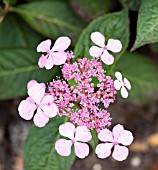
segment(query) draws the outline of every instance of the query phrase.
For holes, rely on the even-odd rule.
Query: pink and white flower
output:
[[[122,45],[120,41],[118,40],[113,39],[109,39],[107,45],[105,45],[105,39],[104,35],[103,35],[99,32],[93,32],[91,35],[91,40],[97,45],[99,46],[92,46],[89,50],[89,52],[92,57],[96,57],[97,58],[101,57],[101,59],[106,65],[110,65],[113,64],[114,60],[114,57],[110,54],[109,54],[108,50],[113,51],[111,52],[117,53],[121,51],[122,47]]]
[[[50,69],[54,66],[52,65],[60,65],[64,64],[67,58],[67,53],[64,51],[70,46],[71,40],[67,37],[63,37],[65,36],[61,37],[60,37],[56,40],[54,45],[51,50],[51,40],[49,39],[42,42],[37,46],[37,52],[39,52],[48,53],[45,55],[42,54],[38,62],[39,67],[42,68]]]
[[[70,139],[71,140],[61,139],[57,140],[55,144],[55,148],[58,154],[60,154],[62,156],[69,156],[71,153],[71,147],[74,143],[74,151],[77,157],[81,158],[85,158],[89,153],[89,148],[88,144],[84,143],[90,141],[92,137],[91,134],[86,126],[77,126],[79,127],[75,128],[74,124],[70,123],[71,122],[66,122],[66,123],[59,126],[59,131],[60,135],[64,136]]]
[[[105,143],[99,144],[97,146],[95,151],[98,157],[102,159],[106,158],[111,154],[111,150],[114,145],[114,150],[112,155],[114,159],[116,159],[118,161],[122,161],[126,159],[128,155],[129,152],[127,146],[131,144],[134,138],[133,137],[132,133],[129,131],[123,129],[125,128],[121,125],[119,124],[114,127],[112,133],[110,130],[106,129],[101,130],[99,134],[98,133],[98,138]]]
[[[123,75],[119,72],[115,72],[115,77],[118,79],[114,81],[114,86],[116,90],[120,90],[121,88],[121,94],[123,98],[127,98],[128,97],[128,93],[127,89],[130,90],[131,90],[131,85],[128,79],[126,78],[123,79],[122,76]]]
[[[46,87],[44,83],[37,83],[37,81],[33,80],[29,82],[27,86],[28,90],[28,94],[29,96],[26,100],[22,100],[18,108],[19,114],[23,119],[28,120],[32,119],[33,115],[34,115],[33,121],[36,126],[41,127],[45,126],[49,120],[49,118],[55,117],[56,116],[58,112],[58,108],[56,104],[54,103],[54,99],[52,95],[46,94],[45,91]],[[34,116],[35,109],[37,111]]]

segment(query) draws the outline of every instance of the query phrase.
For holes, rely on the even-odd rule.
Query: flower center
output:
[[[106,45],[105,47],[104,45],[103,50],[107,50],[108,49]]]
[[[73,139],[71,141],[73,145],[75,143],[75,139]]]
[[[117,141],[113,141],[113,145],[117,145],[119,143]]]
[[[51,50],[47,50],[47,54],[50,54],[51,52]]]
[[[41,107],[40,106],[40,104],[36,104],[37,108]]]

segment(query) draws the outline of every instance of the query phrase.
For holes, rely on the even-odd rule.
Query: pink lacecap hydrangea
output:
[[[54,66],[52,65],[60,65],[64,64],[67,58],[67,53],[64,51],[70,46],[71,40],[67,37],[59,37],[55,42],[54,46],[53,46],[51,50],[51,40],[49,40],[49,39],[42,42],[37,46],[37,52],[42,52],[47,54],[45,55],[42,54],[42,55],[39,60],[38,63],[39,67],[41,68],[45,67],[46,69],[50,69]]]
[[[98,157],[102,159],[106,158],[111,154],[111,150],[114,145],[114,150],[112,155],[114,159],[116,159],[118,161],[122,161],[126,159],[128,155],[129,152],[127,147],[125,146],[129,146],[132,142],[133,140],[133,136],[131,132],[123,129],[125,128],[121,125],[119,124],[114,127],[112,133],[110,130],[106,129],[101,130],[99,134],[98,133],[98,138],[105,143],[98,144],[95,151]]]
[[[110,65],[114,63],[114,57],[106,50],[113,51],[111,52],[117,53],[121,51],[122,47],[122,45],[120,41],[118,40],[113,39],[109,39],[107,45],[105,45],[105,39],[104,35],[103,35],[99,32],[93,32],[91,35],[91,40],[97,45],[99,46],[92,46],[89,50],[89,52],[92,57],[97,57],[95,58],[101,57],[101,59],[106,65]]]
[[[77,126],[79,127],[75,128],[74,124],[70,123],[71,122],[66,122],[66,123],[59,126],[59,131],[60,135],[64,136],[65,137],[69,138],[69,140],[65,139],[61,139],[57,140],[55,144],[55,148],[58,154],[60,154],[62,156],[69,156],[71,153],[71,148],[74,143],[74,151],[77,157],[81,158],[85,158],[89,153],[89,148],[88,144],[84,143],[90,141],[92,137],[90,131],[89,133],[89,129],[85,126]]]
[[[119,161],[122,161],[126,159],[128,155],[128,148],[126,147],[132,143],[133,139],[132,133],[124,129],[122,125],[117,125],[114,127],[112,132],[105,128],[111,125],[111,119],[110,114],[107,110],[111,103],[114,103],[115,99],[116,91],[121,89],[121,95],[125,98],[129,97],[127,89],[131,90],[131,85],[127,78],[122,79],[122,75],[119,71],[115,73],[117,80],[114,81],[110,76],[106,76],[102,64],[99,60],[101,59],[106,65],[111,65],[114,61],[114,57],[107,51],[109,50],[115,53],[120,52],[122,48],[122,44],[119,40],[111,39],[108,40],[107,45],[105,45],[105,38],[100,32],[93,32],[91,35],[91,39],[97,46],[92,46],[89,50],[90,55],[92,56],[92,60],[88,60],[87,58],[80,59],[76,62],[70,63],[70,60],[75,57],[71,51],[71,53],[64,51],[70,46],[71,40],[67,37],[59,37],[55,42],[53,47],[51,49],[51,40],[47,40],[40,43],[37,48],[37,52],[47,53],[44,55],[43,53],[38,62],[39,67],[42,68],[50,69],[55,65],[60,65],[64,64],[62,70],[62,75],[65,80],[54,80],[49,83],[46,94],[46,85],[43,83],[39,83],[35,80],[30,81],[27,86],[29,96],[26,100],[22,100],[18,108],[19,113],[22,118],[29,120],[34,116],[33,120],[35,125],[39,127],[45,126],[49,120],[51,118],[57,115],[70,117],[72,123],[68,122],[59,126],[59,134],[70,139],[60,139],[56,141],[55,146],[57,153],[63,156],[69,156],[71,153],[71,148],[74,144],[74,151],[77,157],[84,158],[89,154],[89,147],[86,143],[92,139],[89,129],[95,129],[98,133],[98,138],[106,143],[98,144],[96,148],[96,153],[99,158],[107,158],[111,153],[112,146],[114,146],[113,158]],[[100,103],[104,104],[104,109],[100,107]],[[93,78],[97,79],[97,83],[94,84]],[[73,85],[66,82],[74,81]],[[75,129],[75,124],[79,125]],[[96,84],[97,88],[94,88]],[[35,114],[33,113],[37,110]]]
[[[45,91],[46,87],[44,83],[37,83],[37,81],[33,80],[29,82],[27,86],[28,90],[28,94],[29,96],[26,100],[22,100],[18,108],[19,114],[20,116],[26,120],[28,120],[32,119],[33,115],[34,115],[33,121],[36,126],[41,127],[45,126],[46,124],[49,120],[49,118],[51,118],[57,115],[58,111],[58,107],[57,106],[54,102],[54,99],[52,95],[45,93]],[[37,111],[34,116],[35,109]]]

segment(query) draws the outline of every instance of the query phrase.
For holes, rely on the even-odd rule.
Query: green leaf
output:
[[[98,132],[97,134],[96,130],[92,129],[94,130],[90,130],[92,136],[92,140],[88,143],[92,146],[93,150],[94,153],[95,151],[95,149],[99,141],[98,136]]]
[[[26,85],[31,79],[35,79],[40,82],[47,82],[51,80],[59,71],[57,67],[52,70],[48,71],[44,69],[40,69],[37,64],[39,58],[36,52],[29,50],[31,49],[27,49],[21,48],[22,49],[16,48],[0,48],[0,83],[0,99],[10,99],[26,95]]]
[[[9,10],[10,11],[18,13],[30,26],[38,32],[44,35],[53,39],[55,39],[59,37],[60,36],[67,36],[71,37],[74,42],[76,38],[77,38],[84,26],[84,23],[77,17],[75,15],[71,9],[66,2],[54,1],[37,1],[39,2],[34,1],[36,2],[32,2],[22,5],[18,6],[17,8],[13,7],[10,7]]]
[[[153,42],[158,42],[158,1],[152,0],[143,0],[139,11],[138,18],[137,31],[136,40],[132,49],[133,50],[137,49],[137,48],[146,44],[155,43]]]
[[[94,45],[90,38],[90,34],[93,32],[98,31],[102,33],[106,38],[106,40],[110,38],[117,39],[118,39],[122,42],[123,48],[121,52],[116,54],[115,55],[115,63],[110,67],[107,66],[106,69],[107,71],[111,72],[112,69],[117,62],[119,58],[124,52],[126,49],[128,45],[129,37],[129,25],[128,16],[128,12],[125,8],[123,11],[109,14],[102,16],[96,19],[87,26],[82,33],[81,36],[80,36],[75,48],[74,53],[77,58],[79,57],[81,58],[86,57],[90,59],[91,59],[91,56],[89,54],[89,48],[93,45]]]
[[[75,13],[86,21],[88,21],[88,22],[106,13],[110,10],[111,4],[112,6],[111,0],[99,0],[95,1],[89,0],[69,0],[70,3]]]
[[[38,34],[34,31],[30,29],[27,24],[26,24],[19,18],[13,15],[9,14],[7,16],[0,25],[0,48],[10,47],[12,48],[17,47],[22,48],[20,47],[30,48],[34,50],[35,50],[37,45],[40,43],[43,38],[43,37]],[[11,30],[10,28],[15,28]]]
[[[38,65],[37,64],[40,54],[36,53],[35,50],[37,45],[41,40],[43,38],[33,31],[24,23],[20,20],[14,16],[10,15],[7,15],[7,16],[0,25],[0,81],[0,99],[10,99],[26,95],[26,83],[32,79],[35,79],[40,82],[47,82],[53,78],[59,72],[59,68],[53,68],[53,72],[52,70],[47,71],[44,69],[39,69]],[[11,30],[10,28],[15,28]]]
[[[131,10],[134,11],[138,11],[141,3],[141,0],[119,0],[123,7],[127,7]]]
[[[60,138],[62,138],[58,132],[58,128],[59,126],[67,121],[67,117],[54,117],[56,118],[52,118],[46,126],[42,128],[39,128],[34,126],[27,137],[24,147],[23,151],[24,161],[24,169],[27,170],[69,170],[69,169],[75,158],[74,152],[73,151],[69,157],[63,157],[57,154],[57,153],[55,149],[55,142]]]
[[[115,71],[119,71],[122,72],[123,76],[127,78],[128,78],[132,85],[132,88],[129,93],[129,98],[126,100],[132,103],[139,104],[143,103],[147,103],[153,101],[154,92],[157,90],[158,90],[158,78],[157,80],[158,71],[157,67],[154,63],[154,62],[144,56],[141,55],[136,53],[130,53],[128,52],[124,54],[124,55],[121,59],[117,64],[115,68]]]

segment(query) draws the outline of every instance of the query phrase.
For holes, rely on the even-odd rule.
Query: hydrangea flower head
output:
[[[93,32],[91,35],[91,40],[98,46],[92,46],[89,50],[89,52],[92,57],[96,57],[97,58],[101,57],[101,60],[107,65],[109,65],[113,64],[114,61],[114,57],[107,51],[109,50],[115,53],[120,52],[122,48],[122,45],[120,41],[118,40],[113,39],[109,39],[107,45],[105,45],[105,39],[104,35],[103,35],[99,32]]]
[[[44,83],[38,83],[34,80],[33,80],[29,82],[27,86],[28,88],[28,93],[29,97],[25,100],[22,100],[18,108],[19,114],[23,119],[28,120],[32,119],[32,118],[34,114],[34,117],[33,120],[35,125],[39,127],[42,127],[46,125],[46,124],[49,120],[49,118],[51,118],[57,115],[58,111],[58,108],[54,102],[54,99],[52,95],[48,94],[45,93],[45,91],[46,87]],[[37,112],[35,114],[34,113],[37,108]]]
[[[67,53],[64,51],[70,46],[71,40],[67,37],[59,37],[55,42],[54,46],[53,46],[51,50],[51,40],[49,40],[49,39],[42,42],[37,46],[37,52],[42,52],[47,54],[45,55],[42,54],[42,55],[39,60],[38,63],[39,67],[41,68],[45,67],[46,69],[50,69],[54,66],[52,65],[60,65],[64,64],[67,58]]]
[[[62,156],[69,156],[71,153],[71,148],[74,143],[74,151],[77,157],[81,158],[85,158],[89,153],[89,148],[88,144],[84,143],[90,141],[92,137],[90,131],[89,133],[89,129],[85,126],[77,126],[79,127],[75,128],[74,124],[70,123],[71,122],[67,122],[64,124],[60,125],[59,130],[60,135],[61,135],[70,139],[70,140],[65,139],[61,139],[57,140],[55,144],[55,148],[58,154],[60,154]]]
[[[62,70],[63,77],[68,81],[72,80],[76,83],[76,87],[70,86],[64,81],[57,80],[50,83],[49,90],[52,95],[55,96],[55,101],[54,101],[57,105],[59,109],[59,115],[62,116],[62,115],[69,116],[71,121],[75,124],[82,126],[86,126],[91,129],[96,129],[99,133],[99,131],[107,126],[111,125],[110,113],[104,109],[98,106],[101,102],[105,106],[103,107],[108,108],[110,104],[114,102],[116,93],[114,86],[114,82],[110,76],[105,76],[104,74],[105,72],[102,67],[102,63],[97,61],[95,59],[91,61],[86,58],[77,60],[79,61],[72,64],[70,63],[64,63]],[[98,81],[97,87],[95,92],[94,84],[92,80],[93,77],[97,79]],[[75,106],[77,102],[77,107]]]
[[[35,125],[39,127],[42,127],[46,125],[50,118],[57,116],[67,116],[71,122],[67,122],[59,126],[59,134],[67,139],[58,139],[55,144],[55,148],[58,154],[62,156],[70,156],[72,147],[74,144],[74,151],[77,157],[84,158],[89,155],[89,147],[87,143],[92,139],[90,129],[96,130],[99,139],[105,143],[98,144],[95,151],[99,158],[107,158],[111,153],[112,146],[114,147],[113,158],[119,161],[122,161],[126,159],[128,155],[128,148],[126,147],[132,143],[133,137],[132,133],[124,129],[122,125],[117,125],[114,127],[112,132],[106,128],[111,125],[111,117],[108,111],[109,106],[116,100],[116,90],[121,90],[121,94],[124,98],[128,97],[127,89],[131,90],[131,84],[126,78],[122,79],[122,75],[120,72],[116,72],[115,76],[118,79],[114,81],[110,76],[106,75],[106,71],[103,67],[103,63],[110,65],[114,63],[114,58],[108,51],[108,50],[116,53],[121,51],[122,45],[119,40],[111,39],[108,40],[107,45],[105,45],[105,38],[100,32],[93,32],[91,36],[92,41],[98,46],[92,46],[89,50],[90,55],[92,56],[92,61],[85,57],[77,60],[72,63],[71,59],[75,57],[72,52],[68,52],[64,51],[70,46],[70,39],[67,37],[59,37],[55,42],[53,47],[51,49],[51,40],[47,40],[40,43],[37,47],[37,52],[41,52],[43,53],[38,62],[39,67],[42,68],[50,69],[55,65],[63,65],[61,68],[63,79],[53,79],[47,86],[43,83],[39,83],[35,80],[31,80],[27,85],[28,93],[29,97],[21,101],[18,108],[19,113],[22,118],[29,120],[34,116],[33,120]],[[103,62],[100,61],[100,57]]]
[[[96,154],[97,154],[99,158],[103,159],[108,157],[111,153],[111,150],[114,145],[114,150],[112,155],[114,159],[116,159],[118,161],[122,161],[126,159],[128,155],[129,152],[127,147],[125,146],[129,146],[132,142],[133,140],[133,136],[131,132],[123,129],[125,128],[121,125],[119,124],[114,127],[112,133],[110,130],[106,129],[101,130],[99,134],[98,133],[98,138],[105,143],[99,144],[97,145],[96,150]]]
[[[131,90],[131,85],[128,79],[126,78],[124,78],[123,80],[122,75],[120,72],[116,72],[115,75],[115,77],[118,79],[114,81],[114,88],[115,86],[116,90],[120,90],[121,88],[121,94],[123,98],[127,98],[128,97],[128,93],[127,89],[130,90]]]

